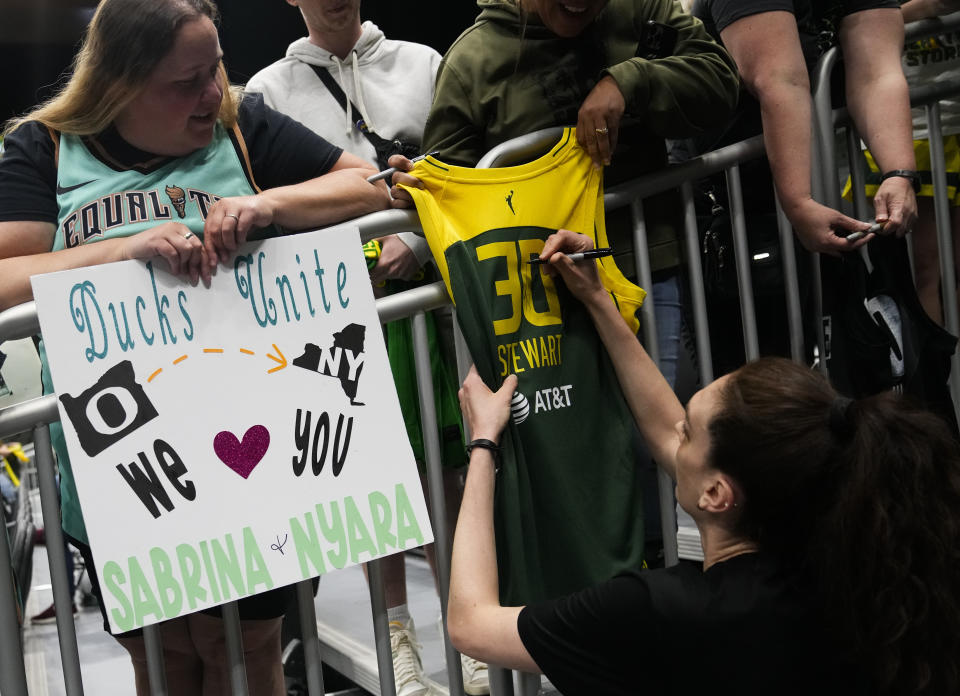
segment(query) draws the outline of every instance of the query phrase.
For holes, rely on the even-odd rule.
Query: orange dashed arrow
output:
[[[277,357],[267,352],[267,357],[276,362],[279,363],[278,366],[272,368],[267,371],[268,373],[272,373],[287,367],[287,360],[276,344],[272,344],[273,349],[280,355]]]
[[[279,364],[275,367],[268,370],[269,374],[285,368],[288,364],[287,360],[276,344],[272,344],[274,349],[279,357],[267,353],[267,357]],[[223,354],[225,349],[219,348],[202,348],[203,354]],[[151,382],[162,373],[163,368],[158,368],[147,378],[147,382]],[[173,360],[173,365],[177,365],[186,360],[190,355],[184,354]],[[239,351],[244,354],[254,356],[256,352],[240,347]]]

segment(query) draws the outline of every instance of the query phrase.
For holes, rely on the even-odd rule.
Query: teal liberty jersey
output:
[[[211,145],[180,158],[157,158],[156,166],[144,171],[139,168],[118,169],[93,155],[81,138],[65,134],[60,137],[58,161],[58,191],[59,223],[52,251],[117,237],[129,236],[170,221],[183,223],[198,236],[202,236],[204,223],[209,210],[220,197],[250,195],[256,192],[226,130],[218,123]]]

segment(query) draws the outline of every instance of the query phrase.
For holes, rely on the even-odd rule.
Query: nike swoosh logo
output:
[[[62,187],[58,182],[56,190],[57,194],[60,195],[67,193],[80,188],[96,181],[96,178],[85,182],[70,186],[66,187]]]

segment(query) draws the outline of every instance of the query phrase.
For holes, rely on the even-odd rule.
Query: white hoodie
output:
[[[246,85],[246,91],[261,93],[267,105],[299,121],[335,145],[372,163],[376,163],[376,150],[354,124],[361,117],[354,113],[348,115],[319,79],[311,65],[328,69],[351,102],[362,112],[369,129],[384,138],[419,144],[433,98],[435,76],[442,56],[426,45],[387,39],[376,25],[368,21],[362,24],[362,34],[344,61],[305,38],[298,39],[288,47],[285,57],[255,74]],[[422,264],[431,258],[424,238],[405,232],[401,237]]]

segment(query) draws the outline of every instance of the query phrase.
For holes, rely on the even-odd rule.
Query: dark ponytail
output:
[[[879,694],[951,694],[960,692],[960,459],[957,441],[939,417],[912,407],[890,392],[854,402],[838,395],[819,374],[786,360],[765,359],[740,368],[723,388],[719,413],[711,422],[711,464],[738,480],[744,496],[738,530],[808,579],[818,594],[824,618],[849,656],[875,681]]]

